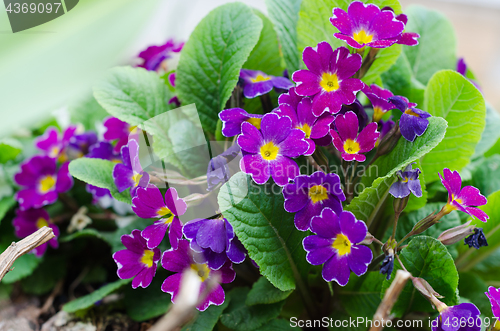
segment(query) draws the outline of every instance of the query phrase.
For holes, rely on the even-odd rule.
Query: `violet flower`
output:
[[[176,107],[180,107],[181,105],[181,103],[177,95],[174,95],[168,102],[168,104],[172,104],[176,106]],[[176,74],[177,73],[173,72],[168,76],[168,80],[171,86],[175,88]]]
[[[380,135],[377,141],[375,146],[377,147],[378,145],[385,136],[392,130],[396,123],[393,121],[392,120],[392,114],[388,119],[387,121],[382,120],[381,119],[379,123],[380,127]]]
[[[107,160],[117,163],[119,163],[122,161],[120,155],[116,153],[114,148],[112,144],[108,142],[104,141],[100,141],[90,146],[89,151],[86,157],[91,158],[95,158]]]
[[[390,110],[397,108],[390,101],[389,103],[389,98],[394,96],[392,92],[388,90],[381,88],[374,84],[373,83],[370,87],[366,86],[363,88],[362,92],[367,96],[371,103],[374,111],[373,116],[373,122],[379,122],[385,114]]]
[[[399,178],[395,183],[393,183],[389,190],[389,192],[393,197],[398,198],[402,198],[407,197],[411,192],[417,197],[422,197],[422,191],[420,182],[418,178],[421,170],[417,168],[415,169],[411,169],[414,162],[405,167],[404,171],[398,170],[396,173]]]
[[[302,130],[305,134],[305,139],[308,143],[309,147],[305,154],[306,155],[312,155],[316,148],[316,144],[323,146],[328,146],[332,140],[329,134],[330,124],[334,121],[334,117],[330,113],[325,113],[316,118],[312,111],[312,98],[304,98],[296,107],[286,104],[281,104],[276,112],[280,117],[287,116],[291,119],[293,128]]]
[[[492,330],[500,330],[500,321],[499,323],[500,315],[500,288],[496,288],[492,286],[488,287],[488,292],[485,292],[485,294],[488,298],[490,302],[493,314],[493,315],[496,319],[495,323]]]
[[[290,105],[292,108],[296,109],[298,105],[304,98],[304,96],[299,95],[296,93],[296,89],[297,88],[293,87],[288,90],[288,92],[281,94],[278,98],[278,103],[279,105],[286,104]]]
[[[295,226],[302,231],[307,231],[310,227],[312,217],[320,215],[323,209],[328,207],[333,210],[336,214],[340,214],[343,210],[342,203],[346,198],[342,190],[339,175],[331,173],[326,174],[321,171],[318,171],[309,176],[305,175],[297,176],[292,183],[286,185],[283,189],[284,203],[284,207],[287,212],[295,213],[294,220]]]
[[[128,188],[131,188],[130,193],[132,197],[135,196],[138,187],[144,187],[148,186],[150,177],[148,173],[143,171],[139,157],[139,143],[135,140],[130,140],[127,145],[123,146],[121,150],[121,154],[123,163],[116,164],[113,169],[113,176],[114,182],[119,192],[122,192]]]
[[[51,222],[49,215],[44,209],[32,209],[22,210],[18,209],[16,212],[16,216],[12,222],[16,236],[20,238],[24,238],[39,230],[42,227],[46,226],[51,228],[55,236],[47,242],[33,249],[32,252],[38,257],[43,256],[49,244],[55,250],[59,245],[57,239],[60,234],[59,228]]]
[[[236,237],[232,225],[224,218],[220,219],[195,219],[185,224],[183,228],[183,234],[191,241],[190,246],[192,250],[198,253],[202,253],[203,260],[197,260],[196,254],[194,257],[195,261],[199,263],[206,262],[209,268],[213,270],[217,270],[221,268],[228,259],[235,263],[242,263],[245,258],[245,249]]]
[[[226,137],[232,137],[241,134],[241,127],[244,122],[247,122],[253,125],[260,130],[261,122],[263,115],[257,114],[251,114],[247,113],[244,109],[238,108],[232,108],[223,110],[219,113],[219,117],[223,124],[222,130],[222,134]]]
[[[411,104],[406,100],[401,97],[396,96],[389,98],[389,101],[395,105],[398,109],[402,111],[402,115],[399,123],[401,134],[405,139],[411,142],[415,140],[416,136],[421,136],[426,130],[429,124],[428,118],[432,116],[425,111],[415,108],[416,104]]]
[[[129,139],[129,135],[132,135],[132,139],[137,133],[137,127],[131,126],[127,123],[122,121],[117,118],[113,117],[108,117],[104,120],[103,124],[106,129],[104,133],[103,138],[108,141],[116,141],[114,149],[115,152],[120,152],[122,146],[126,145]]]
[[[240,69],[240,81],[242,84],[243,89],[243,93],[246,98],[254,98],[268,93],[274,88],[280,89],[287,90],[295,85],[287,78],[283,77],[279,77],[268,75],[261,71],[250,70],[246,69]]]
[[[231,176],[231,170],[235,171],[229,167],[229,162],[233,161],[240,152],[239,145],[235,144],[219,155],[218,155],[210,160],[208,165],[207,172],[207,191],[213,191],[220,183],[224,183],[228,181]]]
[[[303,60],[308,70],[298,70],[293,75],[293,80],[297,83],[296,92],[299,95],[313,97],[313,112],[315,116],[320,116],[323,112],[327,111],[334,114],[339,112],[343,104],[352,104],[356,99],[356,93],[362,89],[364,84],[360,79],[351,78],[360,68],[363,60],[359,54],[350,54],[349,50],[345,47],[338,48],[334,51],[329,43],[325,42],[320,42],[316,48],[306,47],[303,53]]]
[[[73,159],[79,158],[85,156],[89,152],[89,148],[97,142],[97,134],[92,131],[88,131],[81,134],[76,134],[71,137],[69,143],[67,147],[67,152],[68,158]]]
[[[22,163],[20,172],[15,174],[14,181],[22,188],[15,194],[15,198],[19,203],[21,211],[31,208],[39,208],[46,205],[54,203],[57,199],[59,193],[63,193],[69,191],[73,185],[73,179],[68,170],[68,162],[64,163],[57,170],[56,160],[48,156],[35,156]]]
[[[334,130],[330,130],[330,133],[333,139],[333,143],[336,148],[341,154],[342,158],[347,161],[355,160],[361,162],[366,161],[366,156],[361,153],[366,153],[373,149],[379,136],[379,132],[377,132],[377,124],[373,122],[369,124],[358,134],[358,119],[354,112],[350,111],[343,115],[336,116],[335,125],[338,131]]]
[[[386,279],[389,280],[390,280],[392,272],[394,268],[394,255],[392,254],[386,254],[380,268],[380,274],[382,274],[386,275]]]
[[[221,283],[230,283],[235,279],[235,275],[231,262],[227,261],[219,270],[211,270],[208,265],[204,263],[198,263],[192,258],[196,253],[190,249],[188,240],[181,239],[177,248],[168,250],[163,253],[162,262],[162,266],[167,270],[175,273],[164,280],[161,290],[172,295],[172,302],[175,303],[181,284],[182,278],[182,274],[185,270],[190,268],[196,272],[200,278],[201,283],[200,294],[206,290],[207,286],[207,281],[214,277],[218,277]],[[204,300],[197,306],[197,310],[204,311],[211,305],[221,305],[225,299],[225,294],[223,289],[220,284],[215,284]]]
[[[64,162],[68,160],[67,156],[64,152],[65,147],[68,145],[71,138],[75,133],[77,128],[76,126],[69,126],[61,135],[56,127],[50,127],[45,130],[44,134],[36,138],[34,142],[36,147],[41,150],[43,154],[53,158],[57,158],[59,162]]]
[[[391,10],[382,10],[377,6],[373,4],[364,4],[358,0],[349,5],[347,12],[339,8],[334,8],[330,21],[340,32],[333,35],[337,38],[346,41],[348,45],[354,48],[360,49],[366,46],[377,48],[386,48],[398,42],[407,45],[416,45],[417,34],[407,34],[403,37],[406,21],[406,16],[396,16]]]
[[[129,235],[124,235],[121,237],[121,241],[126,248],[113,254],[113,258],[118,267],[117,274],[120,279],[128,279],[134,277],[132,284],[132,288],[136,289],[138,286],[145,288],[151,284],[157,269],[157,265],[161,256],[161,252],[159,248],[149,249],[146,244],[146,240],[141,235],[141,231],[136,229]]]
[[[474,80],[467,77],[467,65],[465,62],[464,58],[459,58],[457,62],[457,64],[456,71],[460,74],[465,77],[480,91],[482,91],[478,83]]]
[[[440,314],[432,323],[432,331],[481,331],[481,326],[480,311],[473,303],[464,303],[454,306],[448,306],[441,302],[436,307]]]
[[[487,240],[485,236],[482,228],[475,228],[473,234],[469,236],[464,239],[464,243],[469,246],[469,248],[473,247],[477,249],[484,246],[488,246]]]
[[[305,134],[302,130],[292,128],[292,120],[288,117],[283,117],[279,118],[278,114],[270,113],[263,116],[261,124],[261,131],[246,121],[242,125],[242,134],[238,137],[237,142],[244,153],[244,155],[240,162],[240,167],[243,172],[251,175],[256,184],[265,184],[271,176],[277,185],[283,186],[300,174],[298,165],[291,158],[297,157],[306,153],[309,147],[309,145],[305,139]]]
[[[420,36],[419,34],[411,32],[403,32],[398,39],[396,43],[399,44],[410,46],[414,46],[418,45],[418,39]],[[401,22],[406,26],[408,19],[407,15],[403,14],[400,14],[396,16],[396,20],[400,21]],[[394,12],[394,10],[390,7],[385,7],[381,9],[383,10],[382,11],[388,10]]]
[[[313,217],[311,221],[311,231],[317,234],[304,238],[303,243],[304,248],[307,252],[306,259],[311,265],[319,265],[324,264],[322,272],[323,278],[328,282],[335,280],[339,285],[344,286],[348,283],[351,271],[359,276],[366,273],[369,264],[373,259],[372,251],[368,247],[361,245],[356,245],[365,239],[367,232],[367,228],[364,222],[356,220],[355,216],[350,212],[343,211],[338,216],[334,211],[329,208],[325,208],[320,216]]]
[[[485,223],[489,217],[485,212],[475,207],[487,204],[487,199],[482,195],[478,189],[472,186],[466,186],[461,189],[462,181],[458,172],[445,168],[443,171],[443,176],[439,175],[442,183],[448,191],[448,203],[443,207],[442,211],[445,215],[454,210],[459,210],[472,216],[477,218]]]
[[[159,219],[142,231],[142,236],[147,242],[147,246],[151,249],[158,246],[163,239],[168,229],[170,245],[175,248],[179,239],[182,237],[182,224],[178,217],[186,212],[187,206],[185,202],[179,197],[175,188],[170,188],[166,191],[164,199],[158,187],[151,184],[145,188],[139,188],[136,195],[132,200],[132,209],[140,218],[154,218]]]
[[[163,61],[171,57],[172,53],[179,53],[182,49],[184,45],[184,42],[176,43],[173,39],[169,39],[165,44],[157,46],[156,45],[150,46],[145,50],[139,53],[138,57],[143,59],[143,63],[137,66],[147,69],[145,70],[155,71],[159,69]]]
[[[352,104],[346,105],[348,104],[343,104],[341,109],[336,116],[340,115],[344,115],[348,112],[351,111],[355,113],[358,119],[359,123],[359,127],[358,131],[360,131],[366,127],[369,123],[370,122],[367,114],[365,109],[361,103],[356,99]],[[336,130],[335,123],[334,121],[331,126],[331,128]]]

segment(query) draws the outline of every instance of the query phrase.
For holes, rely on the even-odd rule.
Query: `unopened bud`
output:
[[[425,279],[417,277],[412,277],[412,282],[415,288],[432,304],[433,308],[437,308],[439,310],[438,306],[439,307],[440,307],[445,304],[441,302],[436,298],[444,298],[440,294],[435,291],[432,287]]]
[[[432,226],[438,223],[438,219],[437,221],[436,216],[433,212],[418,222],[416,223],[411,232],[411,235],[417,235],[423,232]]]
[[[393,256],[397,245],[397,241],[394,239],[390,239],[383,245],[382,250],[386,256],[387,255],[392,254]]]
[[[474,233],[475,227],[470,225],[471,221],[464,224],[447,230],[442,233],[438,238],[444,245],[451,245],[461,241],[467,237]]]
[[[406,207],[411,194],[410,194],[405,197],[401,198],[395,198],[393,203],[394,211],[397,214],[401,214],[402,212]]]
[[[401,135],[398,122],[381,140],[377,149],[377,153],[379,156],[384,155],[392,151],[394,147],[395,147],[401,136]]]
[[[374,242],[374,237],[375,236],[371,235],[368,231],[367,234],[364,240],[358,244],[365,245],[369,245]]]

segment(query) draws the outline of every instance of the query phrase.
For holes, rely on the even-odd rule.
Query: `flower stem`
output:
[[[271,99],[269,95],[270,94],[264,94],[259,97],[261,101],[262,106],[264,111],[264,113],[270,113],[273,109],[273,107]]]

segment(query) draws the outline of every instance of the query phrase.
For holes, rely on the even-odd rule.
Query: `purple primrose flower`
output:
[[[150,46],[145,50],[139,53],[138,57],[143,59],[143,63],[137,66],[151,71],[155,71],[159,69],[163,61],[171,57],[171,53],[179,53],[182,49],[184,45],[184,42],[176,43],[173,39],[169,39],[165,44],[157,46],[156,45]]]
[[[317,144],[321,146],[326,146],[330,144],[332,140],[329,134],[330,124],[334,121],[334,117],[330,113],[325,113],[317,117],[312,113],[312,98],[304,98],[296,107],[286,104],[281,104],[276,112],[280,117],[287,116],[292,120],[292,126],[293,128],[302,130],[305,134],[305,139],[308,143],[309,147],[305,155],[310,155],[314,153]]]
[[[378,145],[383,138],[390,132],[396,124],[393,120],[392,122],[392,114],[388,119],[387,121],[382,120],[381,119],[379,123],[380,125],[380,135],[375,146],[379,146]]]
[[[137,132],[137,127],[131,126],[127,123],[122,121],[117,118],[113,117],[108,117],[104,120],[103,124],[106,129],[104,133],[103,138],[108,141],[117,141],[114,148],[115,152],[119,152],[122,146],[126,145],[129,139],[129,134],[135,135]]]
[[[170,245],[175,248],[179,239],[182,237],[182,224],[178,217],[186,212],[187,206],[185,202],[179,197],[175,188],[170,188],[166,191],[164,199],[158,187],[151,184],[145,188],[139,188],[136,195],[132,200],[132,209],[140,218],[157,218],[158,220],[144,229],[141,234],[147,242],[147,246],[151,249],[158,246],[163,239],[168,229],[169,235]]]
[[[132,197],[135,196],[138,187],[146,187],[149,183],[149,174],[143,171],[139,158],[139,143],[135,140],[130,140],[127,145],[123,146],[121,149],[121,154],[123,163],[116,164],[113,169],[113,176],[114,182],[119,192],[122,192],[128,188],[131,188],[130,193]]]
[[[18,209],[16,212],[16,216],[13,220],[12,224],[14,228],[16,236],[23,238],[28,236],[45,226],[50,227],[53,231],[55,237],[51,239],[47,242],[33,249],[33,253],[38,257],[43,256],[49,244],[54,249],[58,248],[58,243],[57,239],[60,233],[59,228],[54,224],[50,220],[49,214],[43,209],[34,209],[22,210]]]
[[[288,90],[288,92],[281,94],[278,98],[278,103],[279,105],[286,104],[290,105],[292,108],[296,109],[298,105],[304,98],[304,96],[299,95],[296,93],[296,89],[297,88],[293,87]]]
[[[129,235],[124,235],[121,237],[121,241],[126,248],[113,254],[113,258],[118,267],[117,273],[120,279],[128,279],[134,277],[132,284],[132,288],[142,287],[145,288],[150,285],[157,269],[157,265],[161,256],[161,252],[159,248],[149,249],[146,244],[146,240],[141,235],[141,231],[136,229]]]
[[[385,48],[397,43],[408,45],[415,45],[419,43],[415,40],[420,36],[414,33],[405,34],[403,33],[407,19],[406,15],[397,16],[390,10],[382,10],[377,6],[373,4],[364,4],[358,0],[350,4],[346,12],[340,8],[334,8],[330,21],[340,32],[333,35],[337,38],[346,41],[348,45],[354,48],[360,49],[366,46],[377,48]]]
[[[443,302],[440,306],[436,306],[440,314],[432,323],[432,331],[481,331],[481,326],[480,311],[473,303],[464,303],[454,306],[446,306]]]
[[[425,111],[415,108],[416,104],[412,103],[408,103],[408,101],[401,97],[395,96],[388,99],[392,103],[403,113],[400,119],[399,123],[401,134],[405,139],[411,142],[415,140],[416,136],[420,136],[424,134],[429,124],[428,118],[432,116]]]
[[[332,173],[326,174],[321,171],[318,171],[309,176],[305,175],[297,176],[292,183],[286,185],[283,189],[283,195],[285,200],[284,207],[287,212],[295,213],[294,220],[295,226],[302,231],[307,231],[310,227],[312,217],[320,215],[323,209],[327,207],[332,209],[336,214],[340,214],[343,210],[342,203],[346,198],[342,190],[340,183],[340,179],[338,175]]]
[[[232,137],[241,134],[241,127],[244,122],[247,122],[253,125],[260,130],[261,122],[263,115],[257,114],[251,114],[247,113],[244,109],[238,108],[232,108],[223,110],[219,113],[219,117],[223,123],[222,134],[226,137]]]
[[[442,183],[448,191],[448,203],[443,207],[443,211],[447,214],[454,210],[459,210],[472,216],[477,218],[485,223],[489,217],[485,212],[475,207],[487,204],[487,198],[480,194],[478,189],[472,186],[466,186],[461,189],[462,181],[458,171],[452,171],[446,167],[443,171],[443,176],[439,175]]]
[[[76,134],[71,137],[69,143],[66,148],[66,153],[69,159],[74,159],[79,158],[85,156],[89,152],[89,148],[97,142],[97,134],[92,131],[88,131],[81,134]]]
[[[59,193],[67,192],[73,185],[73,179],[68,170],[69,162],[64,163],[57,169],[56,160],[48,156],[35,156],[21,164],[21,171],[14,176],[14,181],[23,188],[16,193],[15,198],[19,203],[21,211],[31,208],[39,208],[46,205],[54,203],[57,199]]]
[[[240,80],[243,86],[243,93],[246,98],[253,98],[269,93],[274,87],[279,89],[288,90],[295,85],[287,78],[283,77],[279,77],[268,75],[261,71],[250,70],[246,69],[240,69]]]
[[[467,65],[465,62],[464,58],[459,58],[457,62],[457,66],[456,71],[460,74],[465,77],[480,91],[482,91],[478,83],[473,79],[467,77],[467,73],[468,69],[467,70]]]
[[[417,197],[422,197],[422,191],[419,179],[418,178],[421,171],[417,168],[412,170],[412,162],[403,171],[399,170],[396,173],[399,178],[389,189],[389,193],[396,198],[403,198],[407,196],[412,193]]]
[[[366,112],[362,104],[356,99],[354,103],[348,105],[344,104],[343,104],[341,109],[337,115],[345,115],[347,112],[351,111],[355,113],[358,119],[359,123],[359,127],[358,131],[360,131],[366,127],[369,123],[370,121]],[[334,121],[331,126],[332,129],[336,129]]]
[[[278,185],[283,186],[300,174],[298,165],[291,158],[297,157],[306,153],[309,147],[308,143],[305,139],[305,134],[302,130],[292,128],[292,120],[288,117],[280,117],[276,114],[270,113],[263,116],[261,123],[261,131],[250,123],[244,122],[241,127],[243,133],[238,137],[237,142],[242,150],[244,155],[240,162],[240,167],[243,172],[251,175],[256,184],[265,184],[271,176]]]
[[[379,132],[377,132],[377,124],[373,122],[369,124],[358,134],[358,119],[354,112],[350,111],[343,115],[336,116],[335,125],[338,131],[334,130],[330,130],[333,139],[333,143],[337,150],[342,153],[341,155],[344,160],[349,161],[355,160],[361,162],[366,161],[366,156],[360,153],[366,153],[373,149],[379,136]]]
[[[188,240],[181,239],[177,248],[168,250],[163,253],[162,262],[162,266],[167,270],[175,273],[164,280],[161,290],[172,295],[172,302],[175,303],[181,284],[183,271],[190,268],[196,272],[200,278],[201,283],[200,294],[204,292],[207,287],[207,281],[214,277],[219,277],[221,283],[231,283],[234,279],[236,274],[233,269],[230,261],[228,261],[218,270],[213,270],[205,263],[197,263],[192,257],[197,253],[190,249]],[[223,289],[220,284],[216,284],[203,301],[197,306],[197,310],[204,311],[211,305],[221,305],[225,299],[225,294]]]
[[[71,138],[75,134],[77,127],[75,126],[70,126],[63,132],[61,136],[56,128],[52,127],[47,128],[43,135],[40,136],[35,139],[35,146],[39,149],[46,155],[53,158],[57,158],[59,162],[64,162],[68,159],[64,151],[65,147],[69,144]]]
[[[236,237],[232,225],[224,218],[220,219],[195,219],[185,224],[183,228],[183,234],[191,241],[190,246],[192,250],[198,253],[202,253],[203,260],[197,260],[196,254],[194,257],[195,261],[201,263],[205,261],[210,269],[217,270],[222,267],[228,258],[234,263],[242,263],[245,258],[245,249]]]
[[[329,43],[325,42],[320,42],[316,48],[306,47],[303,53],[303,61],[309,70],[297,70],[292,77],[297,84],[295,92],[299,95],[313,97],[313,103],[312,108],[315,116],[320,116],[323,112],[327,111],[334,114],[340,112],[342,104],[352,104],[356,99],[356,93],[362,89],[364,84],[361,80],[349,77],[353,76],[360,68],[363,60],[359,54],[350,54],[349,50],[345,47],[338,48],[334,51]]]
[[[397,108],[393,104],[389,102],[389,98],[394,96],[392,92],[388,90],[381,88],[374,84],[370,86],[365,86],[362,91],[366,95],[370,101],[372,105],[374,113],[373,114],[373,121],[378,122],[381,120],[385,113],[392,109]]]
[[[488,287],[488,292],[485,292],[485,294],[488,298],[490,302],[493,314],[493,315],[497,320],[494,325],[492,330],[499,330],[500,328],[500,323],[497,319],[500,319],[500,288],[496,288],[492,286]]]
[[[361,245],[356,245],[365,239],[367,232],[367,228],[364,222],[357,220],[351,212],[342,211],[338,216],[329,208],[324,208],[320,216],[313,217],[311,221],[311,231],[317,234],[304,238],[303,243],[304,248],[307,252],[306,259],[311,265],[319,265],[324,264],[322,272],[323,278],[328,282],[335,280],[339,285],[344,286],[348,283],[351,270],[358,276],[366,273],[369,264],[373,258],[372,251],[368,247]]]
[[[240,169],[237,170],[229,166],[234,164],[230,161],[238,162],[234,159],[241,153],[239,146],[236,144],[234,144],[221,154],[216,156],[210,160],[207,169],[207,191],[213,191],[218,184],[227,182],[231,176],[231,173],[235,174],[234,173]]]

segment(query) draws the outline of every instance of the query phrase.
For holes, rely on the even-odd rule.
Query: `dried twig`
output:
[[[12,266],[16,259],[32,250],[33,249],[47,242],[55,236],[51,228],[44,226],[34,233],[16,243],[17,242],[13,242],[0,256],[0,281],[2,280],[6,273],[10,271]]]
[[[383,299],[376,312],[373,319],[372,324],[370,331],[377,331],[382,330],[387,321],[389,315],[391,310],[407,282],[411,278],[411,274],[409,272],[402,270],[398,270],[396,274],[395,278],[391,285],[386,292]]]

